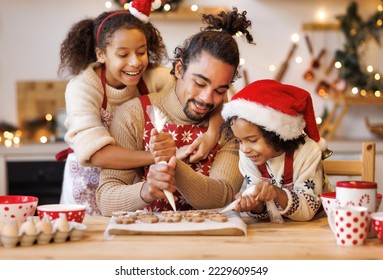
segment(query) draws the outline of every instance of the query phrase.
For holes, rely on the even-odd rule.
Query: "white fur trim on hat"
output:
[[[319,141],[317,142],[322,152],[326,150],[328,146],[327,143],[327,141],[323,138],[321,137]]]
[[[157,9],[161,7],[162,3],[162,1],[160,0],[154,0],[152,3],[151,7],[156,10]]]
[[[274,132],[283,140],[291,140],[297,138],[303,134],[306,123],[303,115],[299,114],[295,116],[288,115],[269,107],[258,104],[254,102],[241,99],[236,99],[224,104],[222,115],[225,120],[233,116],[237,116],[250,122],[263,127],[268,131]]]

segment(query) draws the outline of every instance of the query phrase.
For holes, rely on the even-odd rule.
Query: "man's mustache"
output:
[[[206,109],[210,110],[214,109],[214,105],[212,104],[208,104],[202,101],[199,101],[195,99],[193,99],[189,100],[197,104],[198,106],[208,108]]]

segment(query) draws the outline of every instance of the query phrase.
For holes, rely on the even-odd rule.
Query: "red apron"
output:
[[[191,144],[199,135],[205,133],[209,127],[194,125],[186,125],[168,124],[167,122],[164,126],[163,131],[172,134],[177,148]],[[218,143],[212,150],[206,159],[195,163],[189,163],[189,165],[194,171],[199,172],[206,176],[209,176],[210,168],[216,154],[220,150],[220,146]],[[157,199],[144,208],[144,210],[155,211],[168,211],[173,209],[167,200]],[[139,98],[141,102],[145,118],[145,131],[150,132],[154,127],[146,111],[146,107],[151,104],[148,96],[140,96]],[[182,196],[177,190],[173,195],[179,199],[176,202],[176,209],[180,211],[185,211],[194,209]],[[149,149],[148,145],[150,138],[150,133],[146,133],[143,138],[143,145],[147,152]],[[145,179],[149,168],[145,167],[144,177]]]

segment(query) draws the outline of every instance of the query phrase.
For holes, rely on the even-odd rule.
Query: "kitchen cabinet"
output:
[[[54,154],[68,147],[64,141],[58,143],[42,144],[22,144],[18,147],[0,147],[0,195],[13,194],[25,194],[37,196],[40,198],[39,204],[57,203],[60,195],[65,162],[57,162]]]

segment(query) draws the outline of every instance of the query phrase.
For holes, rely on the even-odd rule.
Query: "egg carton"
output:
[[[11,248],[19,246],[31,246],[36,244],[40,245],[52,243],[63,243],[67,241],[76,241],[81,240],[87,227],[85,224],[75,222],[66,220],[66,217],[60,217],[52,222],[49,216],[45,216],[36,222],[33,217],[28,217],[27,220],[19,225],[15,219],[5,223],[0,224],[0,246],[4,246],[6,248]]]

